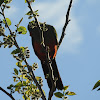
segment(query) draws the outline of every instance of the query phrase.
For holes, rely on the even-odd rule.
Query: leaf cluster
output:
[[[39,90],[36,85],[35,85],[31,76],[31,72],[30,74],[27,69],[26,70],[27,65],[23,65],[22,62],[22,61],[18,62],[15,64],[18,66],[19,70],[15,68],[14,67],[14,71],[13,75],[14,73],[13,79],[16,84],[15,85],[11,84],[11,85],[7,87],[11,92],[12,93],[18,92],[18,93],[23,95],[23,99],[31,100],[29,99],[31,98],[33,100],[39,98],[37,99],[41,98],[41,94]],[[42,82],[43,82],[41,77],[36,77],[36,78],[38,81],[39,82],[42,84]],[[31,65],[30,67],[32,67]],[[35,64],[34,65],[35,67]]]
[[[68,100],[68,96],[70,96],[77,95],[73,92],[67,91],[67,90],[69,86],[65,86],[63,90],[63,94],[62,92],[57,92],[53,94],[58,98],[60,98],[64,100]]]
[[[33,21],[29,22],[28,27],[29,30],[31,30],[37,27],[36,21],[35,20],[31,20]],[[46,25],[46,22],[43,23],[39,22],[40,27],[41,31],[45,32],[45,31],[49,30],[48,29]]]
[[[30,52],[28,48],[29,47],[22,47],[18,48],[12,51],[11,54],[13,54],[13,57],[17,59],[15,60],[22,61],[26,58],[29,58],[30,56]]]
[[[12,1],[13,0],[3,0],[5,1],[1,3],[1,9],[0,16],[1,14],[4,18],[5,19],[0,19],[0,37],[2,37],[2,41],[0,41],[0,47],[4,45],[4,48],[8,47],[10,48],[14,46],[18,48],[14,50],[11,53],[13,56],[17,61],[16,65],[17,67],[18,68],[14,68],[14,72],[13,75],[14,73],[13,79],[15,83],[16,84],[11,84],[10,86],[6,87],[10,90],[11,94],[17,92],[18,92],[18,93],[23,95],[23,99],[28,100],[32,99],[32,100],[41,98],[41,93],[33,81],[32,74],[27,68],[27,65],[23,64],[25,59],[29,58],[30,56],[30,52],[28,48],[29,47],[18,47],[18,45],[16,41],[16,36],[17,38],[18,34],[26,34],[27,32],[26,28],[24,26],[20,26],[20,22],[21,23],[23,19],[22,17],[17,25],[15,25],[16,27],[15,31],[13,33],[10,29],[11,24],[12,24],[10,19],[9,18],[5,18],[4,12],[5,8],[11,8],[6,5]],[[28,66],[33,70],[31,71],[35,71],[38,67],[39,66],[35,63],[31,66]],[[36,78],[40,86],[43,86],[42,82],[43,82],[42,78],[37,76]],[[5,33],[5,30],[7,29],[7,27],[10,33],[11,34],[7,35],[9,33]]]
[[[12,2],[12,0],[0,0],[0,7],[4,2],[4,4],[8,4]]]

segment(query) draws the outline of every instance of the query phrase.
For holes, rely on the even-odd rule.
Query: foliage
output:
[[[53,94],[58,98],[63,98],[61,99],[66,100],[67,99],[68,100],[68,96],[67,95],[71,96],[76,95],[74,92],[67,91],[67,90],[69,86],[65,86],[63,90],[63,94],[62,92],[57,92]]]
[[[35,2],[35,0],[27,0],[31,3],[32,2]],[[25,0],[25,4],[26,3],[28,2]]]
[[[17,67],[18,68],[14,68],[13,79],[13,80],[15,83],[16,84],[12,84],[6,88],[9,89],[11,94],[17,92],[18,92],[18,93],[23,95],[23,99],[28,100],[33,99],[31,100],[36,99],[42,98],[41,97],[41,93],[38,88],[35,84],[32,77],[31,73],[28,71],[27,66],[26,64],[25,66],[24,59],[26,59],[30,57],[30,52],[28,48],[29,47],[20,47],[19,49],[16,44],[16,38],[18,35],[19,34],[26,34],[27,32],[26,28],[24,26],[20,26],[21,21],[22,23],[23,18],[21,19],[17,25],[16,26],[15,24],[16,28],[15,32],[12,32],[9,27],[11,24],[11,20],[9,18],[5,18],[4,11],[6,9],[10,8],[10,5],[9,8],[7,4],[11,2],[13,0],[5,0],[1,2],[0,1],[2,13],[1,11],[0,13],[4,18],[5,19],[0,19],[0,36],[2,37],[2,41],[0,41],[0,47],[3,46],[4,46],[5,49],[6,47],[10,48],[14,46],[15,46],[18,48],[16,49],[11,52],[11,53],[13,56],[17,61],[16,65]],[[43,82],[42,78],[37,76],[36,78],[40,86],[43,86],[42,82]],[[34,64],[29,67],[34,71],[38,68],[38,66],[35,62]],[[11,34],[7,35],[6,36],[5,29],[8,28],[10,32],[10,33]]]
[[[30,57],[30,52],[28,48],[29,47],[19,47],[19,44],[17,44],[16,37],[20,35],[18,34],[23,34],[24,36],[27,32],[27,30],[24,26],[20,26],[20,24],[23,20],[23,18],[22,17],[16,26],[15,24],[16,28],[16,29],[13,33],[12,30],[11,31],[10,27],[12,24],[10,18],[6,18],[4,12],[5,9],[9,9],[11,7],[7,5],[10,3],[11,3],[12,0],[0,0],[0,6],[1,10],[0,15],[3,16],[4,19],[0,19],[0,37],[2,37],[2,41],[0,41],[0,47],[3,46],[5,47],[3,48],[9,47],[7,48],[12,48],[14,46],[17,48],[11,52],[11,53],[13,57],[14,58],[15,58],[17,62],[16,63],[16,68],[14,68],[13,76],[13,80],[15,84],[11,84],[6,88],[10,90],[10,94],[12,95],[13,93],[18,92],[18,93],[24,95],[22,96],[24,100],[30,100],[30,99],[32,100],[37,99],[37,100],[42,97],[42,95],[38,87],[34,82],[32,75],[32,73],[31,73],[27,63],[26,60],[27,59]],[[67,95],[77,95],[74,92],[66,91],[67,90],[69,86],[65,86],[62,92],[57,92],[53,94],[58,98],[64,99],[62,100],[68,99]],[[38,10],[32,12],[31,10],[29,11],[25,14],[29,16],[27,17],[30,19],[34,17],[35,15],[35,17],[39,16],[38,14]],[[35,77],[38,83],[42,88],[43,85],[43,81],[41,77],[37,76]],[[38,67],[38,66],[35,62],[33,65],[29,65],[29,67],[33,70],[31,71],[35,71]],[[42,31],[46,31],[48,29],[45,26],[45,22],[42,27],[41,26]],[[8,27],[9,33],[9,35],[6,34],[5,31]],[[36,1],[34,0],[29,0],[31,2],[29,3],[34,2]],[[34,24],[34,21],[33,21],[31,22],[30,23],[30,24]],[[100,85],[100,84],[98,85],[96,85],[95,88]],[[25,4],[26,3],[28,2],[25,0]]]
[[[96,89],[97,87],[99,92],[100,88],[98,88],[100,85],[100,80],[98,81],[97,82],[94,86],[92,90]]]
[[[30,100],[30,98],[33,99],[40,98],[41,96],[41,94],[39,90],[35,84],[34,85],[33,80],[31,76],[31,72],[30,74],[27,69],[26,70],[27,65],[22,65],[22,61],[20,61],[15,64],[17,65],[19,69],[14,68],[14,72],[13,75],[14,73],[13,79],[16,84],[15,85],[11,84],[11,85],[7,87],[11,92],[11,93],[18,92],[18,93],[23,95],[23,99],[27,98],[27,100]],[[43,82],[41,77],[36,77],[37,80],[41,86],[43,86],[42,82]],[[31,66],[34,71],[34,68],[37,68],[37,64],[36,65],[35,63]]]

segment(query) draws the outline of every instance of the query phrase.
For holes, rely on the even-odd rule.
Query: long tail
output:
[[[58,78],[57,79],[56,84],[56,88],[60,90],[64,89],[63,88],[63,84],[59,73],[55,59],[52,60],[52,65],[54,77]],[[45,77],[46,77],[47,74],[49,74],[49,70],[46,64],[47,63],[45,63],[41,61],[42,66]],[[47,81],[48,85],[51,90],[52,87],[52,83],[49,77],[48,76]]]

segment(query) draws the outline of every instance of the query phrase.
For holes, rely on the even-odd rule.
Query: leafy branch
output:
[[[63,90],[63,93],[59,92],[54,93],[54,95],[58,98],[62,98],[62,100],[65,100],[69,98],[66,96],[70,96],[77,95],[73,92],[67,91],[69,87],[70,86],[65,86]]]
[[[0,90],[4,92],[6,94],[13,100],[15,100],[13,96],[1,87],[0,86]]]
[[[8,39],[10,42],[13,42],[13,45],[15,45],[17,49],[16,49],[16,52],[15,52],[16,55],[16,52],[19,53],[21,55],[21,59],[19,59],[17,56],[14,55],[14,56],[17,60],[19,60],[19,61],[24,61],[28,69],[28,73],[30,73],[30,75],[36,84],[36,85],[39,89],[41,91],[42,97],[43,100],[46,100],[45,96],[42,89],[41,89],[41,87],[37,81],[37,79],[36,79],[34,74],[32,70],[32,69],[28,63],[26,59],[24,53],[22,50],[19,46],[16,40],[16,32],[13,32],[11,31],[10,27],[9,27],[10,25],[8,25],[8,23],[9,21],[8,22],[4,14],[4,10],[6,6],[6,3],[3,6],[1,6],[1,10],[2,12],[0,12],[0,13],[3,17],[4,18],[4,23],[6,27],[8,28],[8,30],[9,30],[10,34],[9,36],[7,36],[3,33],[1,35],[4,36],[4,40],[5,42],[4,43],[0,41],[0,45],[3,45],[4,44],[5,45],[5,43],[8,43]],[[13,87],[12,85],[9,89],[11,89]],[[17,31],[18,31],[18,27],[17,27]],[[7,46],[8,44],[6,44]],[[1,21],[2,24],[2,21]],[[1,29],[2,29],[2,26]],[[26,97],[25,100],[26,100]],[[26,30],[24,29],[24,30]],[[1,25],[1,24],[0,24]],[[17,26],[17,25],[16,25]],[[21,31],[20,31],[21,32]],[[22,82],[23,83],[23,82]]]

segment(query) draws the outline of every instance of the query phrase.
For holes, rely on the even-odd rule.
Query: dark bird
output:
[[[44,39],[44,43],[47,47],[48,45],[50,50],[49,52],[50,58],[52,62],[51,65],[53,70],[54,78],[55,78],[57,79],[56,84],[56,88],[62,90],[63,88],[63,84],[58,70],[55,58],[56,57],[57,49],[58,42],[57,38],[57,34],[55,28],[53,26],[45,24],[45,29],[44,33],[43,34]],[[40,60],[42,65],[42,67],[44,74],[45,78],[49,73],[49,71],[46,61],[46,54],[42,46],[41,45],[41,41],[40,36],[41,38],[39,31],[35,22],[36,21],[31,21],[33,22],[29,22],[28,27],[28,29],[30,33],[30,35],[32,39],[32,44],[34,51],[36,55]],[[47,80],[48,85],[51,90],[52,87],[52,83],[50,79],[50,77],[48,77]],[[44,28],[43,26],[44,24],[42,23],[40,23],[40,25],[43,29]]]

